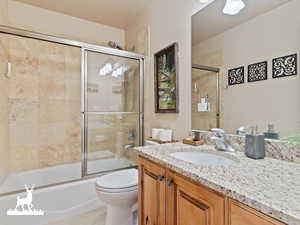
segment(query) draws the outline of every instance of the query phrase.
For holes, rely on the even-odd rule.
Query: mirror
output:
[[[243,135],[253,127],[258,127],[258,132],[265,133],[267,138],[286,140],[300,143],[300,78],[298,72],[300,45],[300,0],[268,0],[264,1],[258,0],[244,1],[246,7],[235,15],[226,15],[222,12],[226,0],[215,0],[192,17],[192,94],[192,129],[203,130],[209,130],[214,127],[220,127],[229,133]]]

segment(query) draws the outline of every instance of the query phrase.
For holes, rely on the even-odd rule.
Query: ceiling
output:
[[[25,3],[42,8],[58,12],[75,17],[76,17],[94,22],[111,26],[119,28],[124,29],[129,25],[134,22],[137,16],[141,11],[145,9],[151,0],[15,0],[17,1]]]
[[[192,17],[192,31],[193,45],[197,44],[200,42],[208,39],[227,30],[245,22],[257,16],[267,12],[291,0],[243,0],[246,6],[238,15],[232,16],[225,15],[222,11],[225,4],[225,0],[216,0],[210,4]]]

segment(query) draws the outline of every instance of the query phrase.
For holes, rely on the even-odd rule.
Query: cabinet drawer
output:
[[[229,225],[284,225],[284,223],[282,223],[265,215],[243,204],[233,200],[229,200],[229,207],[230,215],[229,217],[230,221]]]

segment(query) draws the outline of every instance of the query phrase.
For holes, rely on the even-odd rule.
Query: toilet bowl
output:
[[[138,171],[135,169],[128,169],[111,173],[98,178],[95,185],[98,196],[101,200],[105,202],[107,206],[106,225],[133,225],[133,212],[135,208],[137,203],[138,193]]]

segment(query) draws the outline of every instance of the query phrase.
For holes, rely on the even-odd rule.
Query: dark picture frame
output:
[[[161,50],[154,55],[154,67],[155,83],[155,113],[178,113],[179,111],[178,83],[178,43],[174,43]]]
[[[234,85],[243,84],[245,81],[245,67],[243,66],[238,67],[233,69],[229,69],[228,72],[228,85],[230,86]]]
[[[252,82],[254,82],[266,80],[268,79],[268,61],[263,61],[261,62],[248,65],[248,79],[247,79],[249,83]]]
[[[298,54],[296,53],[297,54],[293,54],[281,57],[274,58],[272,61],[272,79],[285,77],[296,76],[298,73]]]

